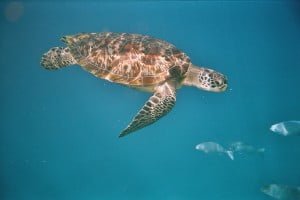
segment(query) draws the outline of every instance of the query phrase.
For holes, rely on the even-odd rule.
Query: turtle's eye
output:
[[[223,85],[227,85],[227,78],[224,76],[220,76],[218,80],[216,80],[216,82],[219,86]]]
[[[215,80],[213,81],[216,87],[220,88],[221,89],[226,88],[227,86],[227,78],[223,75],[219,73],[214,73],[213,79]]]

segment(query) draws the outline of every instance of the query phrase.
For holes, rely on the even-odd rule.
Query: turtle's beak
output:
[[[225,91],[227,89],[227,85],[222,85],[224,86],[220,87],[220,91]]]
[[[222,85],[220,87],[220,91],[225,91],[226,90],[228,86],[227,81],[227,77],[226,76],[222,76],[225,77],[223,79],[223,83],[219,84]]]

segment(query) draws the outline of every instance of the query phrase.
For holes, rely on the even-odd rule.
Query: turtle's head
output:
[[[226,90],[227,88],[227,77],[222,74],[211,69],[194,67],[195,66],[191,66],[188,71],[185,79],[183,83],[185,85],[194,86],[200,89],[208,91],[217,92],[222,92]]]

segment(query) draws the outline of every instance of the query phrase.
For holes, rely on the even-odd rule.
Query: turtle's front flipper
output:
[[[41,61],[41,65],[45,68],[49,70],[53,70],[57,69],[70,65],[76,64],[76,62],[71,53],[69,47],[54,47],[44,54],[43,55]]]
[[[175,92],[176,91],[174,83],[170,82],[165,82],[165,83],[161,85],[156,87],[154,95],[150,97],[150,98],[143,107],[134,118],[131,123],[127,126],[127,128],[123,130],[119,136],[120,137],[122,137],[130,133],[149,125],[153,123],[165,115],[172,109],[175,104],[176,99]]]

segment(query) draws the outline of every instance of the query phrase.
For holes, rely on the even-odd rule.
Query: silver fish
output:
[[[276,199],[281,200],[300,200],[300,187],[294,187],[285,185],[271,184],[269,185],[263,186],[261,189],[262,192]]]
[[[235,153],[241,153],[239,154],[246,153],[263,153],[265,152],[265,148],[256,148],[248,144],[246,144],[242,142],[238,141],[238,142],[231,143],[229,146],[229,149]]]
[[[280,135],[286,136],[291,135],[300,135],[300,121],[285,121],[283,122],[282,122],[272,125],[270,128],[271,131],[276,133]]]
[[[224,147],[217,143],[213,142],[203,142],[205,143],[201,143],[195,146],[196,149],[205,153],[224,153],[229,156],[230,159],[233,160],[234,160],[233,154],[232,151],[226,150]]]

